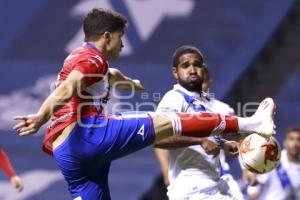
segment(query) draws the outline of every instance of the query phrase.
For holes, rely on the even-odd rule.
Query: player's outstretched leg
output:
[[[260,104],[254,115],[248,118],[238,118],[240,131],[241,133],[244,129],[244,132],[249,133],[256,133],[266,137],[269,137],[275,134],[275,127],[273,118],[274,118],[276,106],[272,98],[265,98]]]
[[[206,137],[213,134],[238,133],[257,133],[268,137],[274,134],[274,124],[273,119],[275,111],[275,103],[271,98],[267,98],[261,102],[256,112],[253,116],[244,118],[235,116],[226,116],[218,114],[212,113],[177,113],[173,112],[163,113],[149,113],[153,119],[156,135],[156,141],[167,138],[170,136],[172,136]]]

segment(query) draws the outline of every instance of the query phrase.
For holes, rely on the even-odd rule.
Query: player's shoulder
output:
[[[211,101],[216,105],[223,107],[227,107],[226,108],[230,107],[228,104],[215,98],[214,97]]]
[[[107,59],[98,52],[96,50],[89,48],[85,46],[81,46],[73,50],[65,60],[65,63],[70,63],[74,64],[82,62],[86,62],[92,65],[96,65],[97,67],[104,66],[108,66],[108,62]]]
[[[172,100],[173,102],[173,100],[182,101],[184,100],[184,98],[179,92],[174,89],[172,89],[165,93],[162,99],[168,100]]]
[[[233,108],[228,105],[228,104],[217,99],[214,98],[210,100],[211,103],[215,111],[217,111],[219,113],[229,115],[227,114],[231,115],[235,113]]]
[[[183,110],[182,109],[184,103],[184,99],[181,94],[177,92],[174,90],[170,90],[165,94],[158,105],[157,111],[175,111],[179,112]]]

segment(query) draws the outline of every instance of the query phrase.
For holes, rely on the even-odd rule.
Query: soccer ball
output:
[[[254,133],[255,134],[248,135],[242,142],[239,149],[239,158],[240,162],[245,168],[254,173],[263,174],[261,173],[266,173],[270,171],[276,167],[280,159],[281,155],[281,151],[280,146],[278,142],[274,137],[266,138]]]

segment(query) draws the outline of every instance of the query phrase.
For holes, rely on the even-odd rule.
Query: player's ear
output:
[[[106,30],[103,34],[104,39],[109,43],[111,39],[111,33],[107,31]]]
[[[172,71],[173,75],[177,81],[178,78],[178,72],[177,74],[178,70],[176,67],[172,67]]]

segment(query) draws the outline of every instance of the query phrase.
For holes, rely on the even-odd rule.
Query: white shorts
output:
[[[205,188],[188,193],[184,194],[176,193],[175,189],[171,192],[172,191],[168,191],[168,194],[169,200],[200,200],[204,199],[223,200],[241,200],[233,196],[228,192],[224,192],[226,187],[228,190],[229,188],[226,181],[222,179],[220,179],[219,183],[216,185],[211,187]]]
[[[236,198],[234,199],[243,200],[244,200],[244,198],[240,188],[238,184],[230,174],[226,174],[221,177],[221,179],[222,179],[227,182],[228,188],[223,189],[223,192],[221,192],[222,193],[224,192],[230,194],[228,195]],[[222,189],[220,190],[222,191]]]

